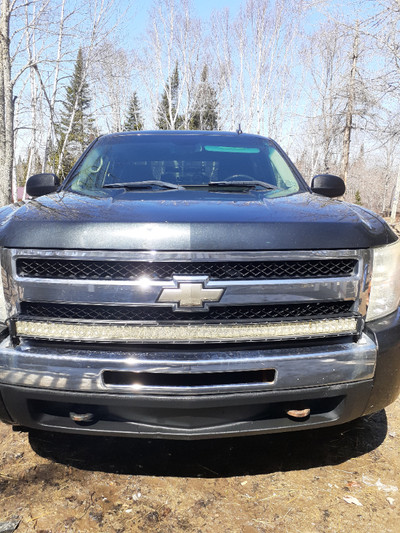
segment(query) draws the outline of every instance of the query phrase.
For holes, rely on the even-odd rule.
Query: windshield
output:
[[[154,182],[165,182],[185,188],[191,188],[220,185],[226,185],[226,181],[236,183],[239,188],[246,181],[253,181],[253,187],[257,186],[257,182],[263,182],[272,186],[269,193],[273,196],[298,192],[299,185],[289,165],[270,141],[256,137],[191,134],[126,134],[104,137],[99,139],[85,157],[67,185],[70,190],[84,194],[99,193],[106,195],[113,194],[119,185],[129,187],[129,183]]]

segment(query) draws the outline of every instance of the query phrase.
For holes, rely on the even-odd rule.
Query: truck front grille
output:
[[[15,337],[94,342],[159,343],[239,343],[243,342],[314,338],[325,336],[357,335],[361,333],[367,305],[370,274],[369,250],[297,251],[273,251],[179,252],[137,251],[3,250],[3,264],[6,275],[3,284],[8,294],[10,325]]]
[[[29,258],[21,258],[16,261],[17,274],[22,277],[51,279],[124,280],[143,278],[166,280],[171,280],[174,275],[187,276],[208,276],[211,280],[269,279],[312,278],[349,276],[353,273],[357,263],[356,259],[346,258],[336,258],[316,260],[309,259],[305,260],[269,261],[193,262],[152,262],[79,260],[75,259],[70,260]]]

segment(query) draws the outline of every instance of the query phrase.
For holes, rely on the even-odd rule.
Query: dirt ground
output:
[[[17,533],[28,532],[54,533],[69,532],[137,532],[239,532],[243,533],[270,532],[398,532],[400,528],[400,399],[386,410],[342,427],[257,437],[183,442],[81,437],[16,431],[7,425],[0,424],[1,449],[0,486],[0,523],[10,521],[19,522]]]

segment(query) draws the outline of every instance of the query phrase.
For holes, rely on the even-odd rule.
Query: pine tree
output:
[[[57,168],[66,136],[67,141],[63,156],[62,162],[61,177],[65,177],[81,153],[94,138],[96,134],[94,126],[94,120],[91,116],[89,111],[91,99],[89,93],[89,85],[85,78],[83,56],[82,50],[79,49],[70,85],[66,89],[65,99],[63,103],[63,108],[60,123],[56,129],[57,137],[57,144],[53,156],[56,169]],[[71,125],[71,117],[73,118]]]
[[[140,106],[136,91],[135,91],[132,96],[130,101],[126,118],[124,125],[124,131],[136,131],[143,130],[143,123]]]
[[[218,103],[215,89],[210,84],[208,80],[208,68],[205,64],[202,71],[200,83],[198,87],[190,119],[190,129],[195,130],[218,130]]]
[[[177,62],[173,73],[169,78],[165,86],[157,112],[157,120],[156,124],[159,130],[178,129],[183,126],[183,117],[177,114],[179,87],[179,73],[178,64]]]

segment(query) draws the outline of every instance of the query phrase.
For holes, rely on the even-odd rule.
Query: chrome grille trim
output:
[[[96,304],[136,306],[156,305],[172,308],[173,304],[156,303],[162,288],[176,288],[176,282],[156,281],[119,281],[55,280],[42,280],[23,278],[17,278],[20,301],[64,303]],[[298,303],[316,301],[358,300],[359,278],[338,278],[311,280],[259,280],[255,282],[243,281],[207,281],[207,288],[221,288],[225,290],[219,302],[210,302],[207,306],[246,305],[254,305],[266,303]],[[191,281],[190,277],[185,280]]]

